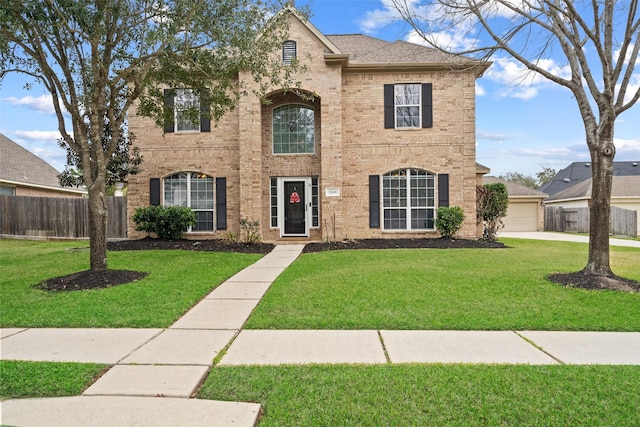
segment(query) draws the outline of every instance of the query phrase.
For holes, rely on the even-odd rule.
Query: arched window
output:
[[[297,57],[297,45],[295,41],[291,40],[288,40],[283,43],[282,58],[283,64],[291,64],[293,60]]]
[[[420,169],[399,169],[383,175],[383,213],[384,217],[383,226],[384,230],[431,230],[435,228],[434,220],[435,216],[435,175]]]
[[[196,222],[189,231],[197,232],[210,231],[214,231],[214,181],[213,177],[197,172],[181,172],[164,178],[164,206],[178,206],[189,207],[195,212],[196,218]]]
[[[313,154],[315,151],[315,130],[314,109],[303,105],[291,104],[273,109],[273,154]]]

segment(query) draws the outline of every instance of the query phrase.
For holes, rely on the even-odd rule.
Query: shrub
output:
[[[137,209],[132,219],[136,224],[136,230],[151,233],[156,233],[158,237],[169,239],[180,239],[187,230],[188,232],[189,227],[196,223],[195,213],[189,208],[185,207],[171,206],[167,207],[158,205],[140,208]]]
[[[508,192],[506,186],[502,183],[487,184],[477,187],[477,218],[478,222],[482,221],[484,226],[483,236],[490,240],[495,240],[499,231],[504,227],[502,219],[506,214],[508,206]]]
[[[250,244],[261,243],[262,239],[260,233],[259,220],[249,220],[245,218],[240,218],[241,235],[244,234],[244,242]]]
[[[443,237],[451,237],[459,231],[465,218],[463,208],[456,206],[453,207],[438,207],[436,215],[436,227]]]

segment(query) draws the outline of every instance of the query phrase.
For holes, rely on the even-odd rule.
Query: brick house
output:
[[[438,237],[434,221],[438,206],[461,206],[467,215],[459,237],[476,238],[476,186],[487,169],[475,164],[475,81],[489,65],[404,42],[389,42],[361,35],[325,35],[291,10],[289,37],[280,53],[285,64],[295,56],[308,70],[298,76],[304,91],[315,96],[312,100],[275,88],[268,94],[269,103],[262,103],[258,97],[246,96],[213,127],[207,120],[194,124],[180,118],[180,106],[199,101],[189,90],[172,90],[167,102],[174,107],[176,119],[163,130],[151,120],[133,115],[128,122],[144,160],[141,174],[129,178],[128,217],[132,216],[136,208],[151,204],[182,205],[195,209],[198,221],[187,236],[192,239],[223,238],[230,232],[239,233],[241,218],[259,221],[260,233],[266,242],[338,240],[349,238],[411,238]],[[143,237],[130,222],[128,231],[131,238]],[[237,78],[251,85],[248,74],[241,73]]]

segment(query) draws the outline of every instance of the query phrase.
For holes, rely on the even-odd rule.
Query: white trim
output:
[[[280,231],[280,237],[309,237],[312,220],[312,177],[278,177],[277,180],[278,217],[277,224]],[[299,182],[302,181],[305,183],[305,234],[285,234],[285,229],[284,224],[285,216],[284,205],[281,201],[284,194],[284,184],[287,182]]]
[[[7,184],[15,186],[17,188],[21,187],[41,189],[54,191],[59,192],[71,193],[76,194],[86,195],[88,194],[87,190],[66,188],[60,187],[55,187],[43,185],[34,184],[22,182],[8,180],[4,179],[0,179],[0,184]]]

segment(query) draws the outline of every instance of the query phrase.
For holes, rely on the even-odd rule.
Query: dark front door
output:
[[[306,214],[305,181],[285,181],[284,184],[284,235],[306,235]]]

